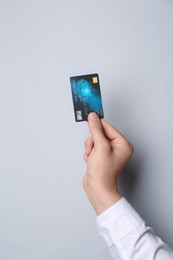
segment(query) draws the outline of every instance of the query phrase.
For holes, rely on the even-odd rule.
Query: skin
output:
[[[83,179],[83,186],[88,198],[96,213],[98,215],[100,214],[109,208],[122,198],[118,190],[118,183],[119,177],[122,171],[133,152],[133,147],[125,137],[115,128],[103,119],[100,120],[96,113],[93,112],[88,115],[88,125],[90,130],[91,136],[86,139],[85,144],[85,148],[84,159],[87,165],[87,169]]]

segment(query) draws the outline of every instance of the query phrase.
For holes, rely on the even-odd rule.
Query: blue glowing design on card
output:
[[[77,95],[80,100],[80,102],[85,103],[90,111],[94,111],[102,109],[102,104],[99,92],[94,88],[93,88],[92,84],[90,84],[87,80],[83,79],[77,81],[76,88]]]

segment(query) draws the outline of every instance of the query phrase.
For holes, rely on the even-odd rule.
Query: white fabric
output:
[[[159,237],[155,235],[153,230],[149,227],[147,227],[144,221],[134,209],[127,201],[124,197],[115,204],[110,208],[104,212],[100,215],[96,217],[96,223],[100,234],[109,248],[113,259],[120,260],[173,260],[173,253],[172,249],[167,246]]]

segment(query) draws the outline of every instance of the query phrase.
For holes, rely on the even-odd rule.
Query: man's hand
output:
[[[121,196],[118,191],[118,181],[120,174],[133,152],[133,147],[116,129],[103,119],[100,120],[96,113],[93,112],[88,115],[88,122],[91,135],[85,142],[85,150],[84,159],[87,165],[87,171],[83,179],[83,186],[90,201],[93,207],[98,215],[110,207],[119,200]]]

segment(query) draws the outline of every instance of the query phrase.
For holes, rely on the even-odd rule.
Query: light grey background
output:
[[[74,118],[69,78],[70,76],[98,72],[100,76],[105,118],[118,128],[134,145],[136,150],[122,177],[121,189],[126,197],[148,223],[163,240],[173,247],[173,188],[173,122],[172,118],[173,104],[173,1],[169,0],[94,0],[57,1],[53,0],[0,0],[0,7],[0,259],[5,260],[81,260],[110,259],[109,252],[97,232],[94,221],[95,215],[86,198],[81,185],[85,167],[82,157],[84,150],[83,143],[89,132],[86,123],[75,123]]]

